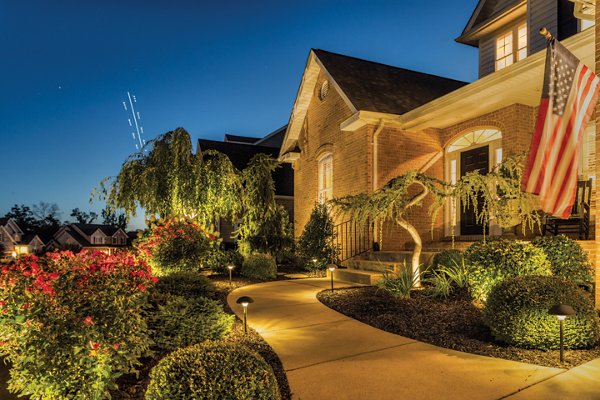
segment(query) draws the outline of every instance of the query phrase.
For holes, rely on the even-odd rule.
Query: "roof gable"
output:
[[[475,46],[479,45],[475,37],[474,39],[472,35],[484,27],[504,17],[508,14],[514,14],[515,17],[525,13],[526,9],[527,0],[480,0],[459,38],[456,39],[458,42]],[[520,13],[512,13],[516,9],[520,9]]]
[[[396,67],[321,50],[316,48],[314,51],[319,60],[327,71],[357,110],[385,113],[400,115],[443,95],[455,90],[468,83],[434,75]]]

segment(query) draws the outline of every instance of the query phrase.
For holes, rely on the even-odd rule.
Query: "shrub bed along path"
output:
[[[236,318],[231,331],[221,341],[245,346],[260,354],[271,367],[275,375],[279,387],[282,400],[291,400],[291,395],[286,375],[280,360],[277,355],[265,340],[254,329],[249,329],[248,334],[244,333],[242,321]],[[143,360],[139,378],[132,375],[125,376],[119,381],[120,390],[112,394],[114,400],[143,400],[145,391],[148,384],[150,371],[161,359],[169,353],[165,353],[155,358]],[[238,277],[234,277],[231,284],[227,276],[216,275],[207,275],[215,286],[216,290],[214,294],[214,299],[221,301],[224,305],[224,311],[234,314],[227,304],[227,296],[233,290],[249,285],[255,284],[260,281]],[[282,276],[278,276],[278,279],[286,279]]]
[[[470,353],[557,368],[572,368],[600,357],[600,348],[585,350],[565,350],[565,364],[560,363],[558,350],[550,351],[526,349],[494,343],[490,331],[482,322],[482,310],[467,300],[438,300],[426,296],[421,292],[413,292],[410,300],[399,300],[374,287],[340,289],[334,292],[324,291],[318,294],[318,299],[327,306],[339,312],[382,330],[446,348]]]
[[[234,302],[239,296],[246,295],[253,297],[254,301],[248,308],[248,324],[259,333],[278,355],[286,372],[293,399],[397,399],[401,398],[422,399],[456,398],[465,399],[597,399],[600,392],[600,382],[595,378],[600,371],[600,359],[569,370],[523,363],[461,352],[435,346],[369,326],[328,308],[317,299],[317,294],[330,286],[327,278],[269,282],[242,287],[231,292],[226,300],[238,316],[242,316],[242,307]],[[349,286],[336,281],[336,288]],[[447,313],[452,314],[456,310],[448,309]],[[339,292],[351,289],[335,289]]]

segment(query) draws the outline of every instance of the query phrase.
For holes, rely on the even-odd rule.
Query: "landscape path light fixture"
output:
[[[312,258],[311,262],[312,261],[313,263],[314,269],[316,272],[317,266],[317,262],[318,262],[317,258]]]
[[[227,268],[229,271],[229,281],[231,287],[232,285],[232,270],[234,269],[234,265],[231,264],[227,266]]]
[[[564,321],[568,316],[572,316],[576,314],[575,310],[569,305],[558,304],[553,306],[549,311],[549,314],[557,316],[560,326],[560,362],[563,363],[564,361]]]
[[[331,278],[331,290],[333,293],[334,287],[334,272],[336,268],[335,265],[330,265],[328,268],[330,272]]]
[[[244,332],[247,333],[247,306],[255,301],[251,297],[247,296],[241,296],[243,297],[239,297],[236,301],[237,304],[241,304],[243,307],[243,314]]]

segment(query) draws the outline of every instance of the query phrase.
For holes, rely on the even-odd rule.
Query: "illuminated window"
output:
[[[512,65],[513,61],[513,34],[514,33],[510,32],[498,38],[496,42],[496,70],[500,70],[510,65]]]
[[[517,31],[518,37],[518,41],[517,46],[518,44],[517,57],[517,61],[519,61],[527,57],[527,26],[528,25],[524,24],[520,26],[519,26]]]
[[[496,39],[496,70],[500,70],[511,65],[515,62],[525,59],[527,56],[528,29],[527,24],[521,24],[514,29],[502,35]]]
[[[459,150],[463,150],[468,148],[473,145],[480,144],[497,140],[502,138],[502,132],[496,129],[479,129],[468,133],[458,138],[449,145],[447,151],[449,153]],[[501,152],[500,155],[501,158]]]
[[[322,157],[319,161],[318,170],[319,177],[318,178],[318,200],[319,204],[323,204],[332,198],[332,164],[333,158],[331,154]]]

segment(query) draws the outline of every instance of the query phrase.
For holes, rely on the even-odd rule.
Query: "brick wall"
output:
[[[596,307],[600,309],[600,290],[597,289],[600,287],[600,270],[598,250],[600,243],[600,224],[595,224],[595,232],[594,251],[591,251],[591,256],[590,258],[595,267],[595,277],[596,284],[595,299]],[[592,215],[597,221],[598,213],[598,190],[594,190],[592,194]],[[600,40],[595,40],[595,71],[600,71]],[[600,6],[596,6],[596,24],[594,28],[596,37],[600,34]],[[595,115],[596,131],[600,130],[600,120],[596,117],[600,115],[600,105],[597,104]],[[600,135],[595,135],[595,142],[593,147],[595,151],[595,154],[598,154],[600,149]],[[600,176],[600,163],[594,163],[595,177]]]
[[[326,97],[322,102],[318,95],[325,76],[321,73],[318,79],[313,96],[298,143],[301,150],[300,158],[294,163],[295,180],[294,185],[294,232],[296,237],[300,236],[314,206],[318,199],[318,158],[326,152],[331,152],[333,156],[333,176],[332,187],[334,198],[364,192],[370,185],[370,171],[368,167],[368,160],[370,156],[370,135],[367,127],[354,132],[341,132],[339,124],[353,114],[332,84]]]

